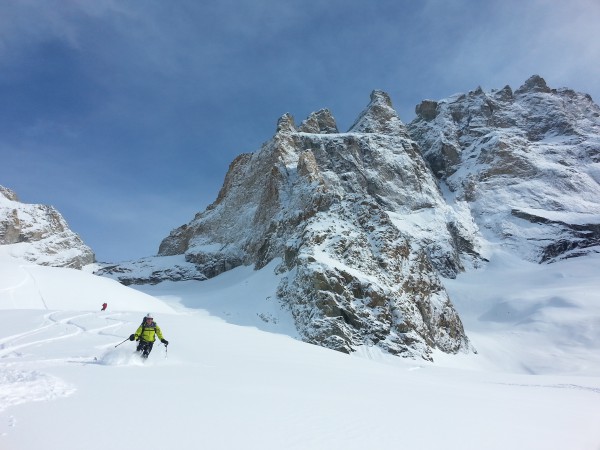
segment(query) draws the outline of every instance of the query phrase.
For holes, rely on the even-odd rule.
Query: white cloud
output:
[[[527,1],[506,0],[477,3],[466,2],[446,4],[437,0],[430,0],[423,12],[430,18],[428,38],[421,46],[437,58],[432,60],[431,70],[435,72],[433,78],[436,85],[446,90],[445,96],[472,89],[480,85],[485,89],[502,87],[507,84],[517,89],[530,75],[538,74],[545,78],[551,87],[570,87],[600,96],[600,64],[600,41],[597,30],[600,19],[600,4],[594,0],[577,0],[569,3],[544,0]]]

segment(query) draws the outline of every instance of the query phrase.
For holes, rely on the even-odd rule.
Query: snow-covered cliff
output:
[[[465,228],[444,201],[435,179],[393,108],[387,94],[374,90],[369,104],[348,133],[339,133],[332,116],[327,109],[314,113],[297,128],[289,113],[279,119],[275,136],[256,153],[240,155],[232,164],[216,201],[189,223],[173,231],[160,245],[159,256],[184,254],[187,263],[192,263],[203,276],[212,277],[239,265],[253,265],[258,269],[277,258],[281,260],[278,270],[281,277],[278,293],[279,301],[293,312],[298,330],[305,340],[349,353],[360,345],[376,345],[391,353],[413,355],[429,358],[432,349],[438,348],[448,352],[467,350],[469,346],[460,321],[439,279],[439,272],[452,275],[463,269],[456,237],[462,235],[465,242],[472,242],[472,229]],[[127,279],[127,268],[110,269],[118,278]],[[476,252],[471,244],[469,251]]]
[[[160,244],[158,257],[105,268],[102,273],[128,283],[156,283],[164,280],[207,279],[244,264],[259,269],[276,260],[280,304],[292,312],[299,334],[307,341],[349,353],[363,345],[376,346],[392,354],[430,358],[433,348],[452,353],[472,350],[459,319],[440,279],[485,265],[492,246],[500,246],[529,261],[546,262],[599,250],[600,234],[600,109],[589,96],[566,89],[550,89],[542,78],[534,75],[515,91],[508,87],[486,93],[482,89],[438,101],[427,100],[417,106],[417,117],[407,128],[397,115],[386,92],[373,91],[370,102],[347,133],[340,133],[332,114],[326,109],[312,114],[298,127],[289,113],[278,119],[276,134],[255,153],[242,154],[232,162],[216,201],[192,220],[171,232]]]
[[[434,172],[448,189],[447,201],[465,204],[478,228],[490,239],[500,241],[528,260],[546,262],[596,251],[600,242],[600,109],[589,96],[566,89],[550,89],[542,78],[536,75],[514,92],[509,86],[497,91],[485,92],[480,89],[437,102],[426,101],[417,106],[418,118],[409,125],[410,134],[418,142]]]
[[[6,187],[0,186],[0,245],[7,246],[10,253],[14,256],[42,265],[61,267],[80,268],[95,261],[94,253],[81,239],[77,234],[70,230],[66,222],[59,212],[53,206],[21,203],[15,193]]]

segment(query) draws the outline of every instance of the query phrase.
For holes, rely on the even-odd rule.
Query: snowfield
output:
[[[359,450],[387,448],[484,450],[504,449],[579,450],[600,448],[600,255],[594,254],[549,265],[526,263],[493,249],[490,265],[445,282],[477,354],[435,355],[435,362],[394,358],[367,347],[350,356],[297,341],[290,314],[274,301],[277,282],[272,264],[257,272],[241,267],[204,282],[169,282],[132,289],[82,271],[37,266],[12,258],[0,246],[0,450],[58,449],[63,450],[128,450],[149,445],[164,449],[288,449]],[[149,310],[170,342],[168,350],[158,342],[145,363],[134,354],[135,344],[126,340]],[[109,309],[99,311],[106,300]]]

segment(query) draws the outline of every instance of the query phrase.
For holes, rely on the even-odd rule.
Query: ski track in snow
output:
[[[23,266],[19,266],[20,269],[23,270],[32,281],[42,302],[42,303],[46,309],[49,309],[47,303],[35,277],[34,277],[32,273]]]
[[[597,350],[597,259],[588,257],[582,265],[567,261],[551,267],[559,275],[539,275],[538,265],[527,284],[515,275],[503,272],[479,273],[480,279],[448,281],[464,314],[467,333],[481,353],[456,355],[436,354],[436,364],[388,357],[375,347],[363,346],[353,358],[293,341],[287,336],[263,333],[261,320],[239,320],[256,312],[275,315],[262,301],[264,290],[247,299],[254,290],[230,275],[209,282],[145,287],[146,292],[175,304],[174,313],[158,317],[175,351],[172,358],[162,346],[156,346],[149,361],[142,361],[127,338],[147,309],[132,302],[135,292],[125,294],[121,304],[111,298],[111,285],[95,287],[96,278],[72,281],[68,270],[54,293],[41,277],[39,287],[52,309],[43,310],[32,281],[23,284],[26,294],[37,299],[26,308],[3,311],[0,339],[0,449],[36,449],[42,435],[46,446],[67,450],[116,448],[129,449],[139,444],[139,436],[130,430],[148,426],[145,418],[136,423],[138,414],[111,417],[116,410],[151,399],[164,416],[160,417],[162,428],[152,436],[163,448],[186,449],[199,445],[212,449],[324,449],[405,448],[478,450],[533,449],[555,450],[596,448],[600,438],[597,428],[599,384]],[[19,278],[5,276],[4,302],[9,307]],[[99,291],[113,309],[99,313],[97,299],[84,303]],[[498,321],[506,311],[527,311],[518,318]],[[99,426],[109,427],[111,433],[97,433]],[[494,312],[490,320],[482,320],[488,310]],[[13,298],[28,299],[22,292]],[[159,311],[157,303],[149,310]]]
[[[78,314],[61,319],[57,319],[53,316],[60,316],[60,312],[48,313],[44,318],[48,323],[38,328],[4,338],[0,340],[0,359],[4,358],[17,350],[42,344],[47,344],[54,341],[71,338],[81,333],[86,332],[98,333],[102,330],[116,326],[117,325],[111,325],[94,329],[89,329],[74,322],[75,319],[92,315],[92,313],[86,313]],[[58,332],[58,335],[19,344],[18,342],[45,332],[47,331],[54,332]]]
[[[53,353],[52,345],[57,342],[76,338],[85,333],[121,339],[124,337],[108,331],[131,322],[117,318],[123,314],[114,314],[102,316],[91,312],[70,312],[56,311],[43,315],[43,320],[41,325],[27,331],[0,338],[0,411],[19,404],[38,401],[44,401],[71,395],[76,389],[57,377],[35,370],[24,369],[31,364],[39,368],[41,364],[48,367],[77,363],[95,363],[112,365],[132,363],[129,351],[127,357],[120,356],[111,358],[105,355],[100,360],[91,356],[48,357]],[[8,426],[15,427],[15,420],[9,420]],[[109,343],[103,347],[113,347],[115,343]],[[98,325],[99,320],[102,324]]]
[[[600,388],[585,386],[574,384],[554,384],[550,385],[536,384],[527,384],[505,383],[498,383],[507,386],[514,386],[528,388],[535,388],[558,389],[569,389],[578,390],[600,394]]]

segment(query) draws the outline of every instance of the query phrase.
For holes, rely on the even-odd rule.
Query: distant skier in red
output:
[[[102,306],[101,311],[105,311],[107,307],[107,303],[106,302],[102,304]]]

